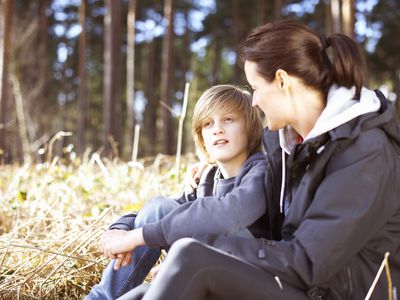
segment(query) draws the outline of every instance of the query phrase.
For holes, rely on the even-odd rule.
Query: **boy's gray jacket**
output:
[[[395,121],[393,106],[377,91],[381,103],[379,111],[364,114],[323,134],[296,146],[287,159],[288,176],[286,182],[286,199],[291,202],[282,227],[282,241],[216,236],[196,236],[211,245],[240,257],[279,277],[285,289],[285,282],[306,291],[311,299],[364,299],[377,273],[386,252],[390,253],[389,262],[393,285],[400,291],[400,125]],[[273,163],[268,167],[266,188],[272,187],[276,190],[267,202],[278,204],[279,191],[270,178],[277,178],[269,173],[279,172],[280,164],[274,158],[276,153],[270,152],[266,154]],[[388,288],[387,279],[384,271],[370,299],[388,299]],[[277,133],[266,131],[264,138],[267,148],[276,149]]]
[[[197,192],[197,199],[193,201],[189,196],[184,196],[177,200],[181,205],[172,211],[160,221],[143,226],[143,236],[147,246],[151,247],[168,246],[181,237],[191,237],[195,234],[231,234],[247,227],[255,236],[263,236],[258,229],[266,226],[260,226],[265,220],[266,206],[264,184],[264,178],[266,167],[265,155],[261,152],[257,152],[247,159],[237,176],[226,179],[221,179],[219,170],[215,167],[208,170],[201,178]]]

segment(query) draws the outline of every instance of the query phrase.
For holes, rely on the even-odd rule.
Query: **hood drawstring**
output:
[[[283,148],[282,148],[281,154],[282,152],[282,178],[281,183],[280,200],[280,213],[284,213],[283,212],[284,196],[285,192],[286,171],[285,154],[285,152]]]

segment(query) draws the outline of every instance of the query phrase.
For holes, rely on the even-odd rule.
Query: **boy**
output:
[[[141,283],[159,257],[161,248],[167,248],[175,241],[183,237],[191,237],[197,234],[222,234],[252,237],[266,237],[266,206],[264,186],[264,179],[266,168],[266,160],[261,150],[262,123],[258,112],[251,107],[251,94],[231,85],[217,85],[204,92],[195,107],[192,125],[192,133],[197,149],[212,165],[203,174],[194,193],[185,195],[174,201],[159,197],[148,203],[138,214],[136,218],[132,215],[124,216],[105,232],[100,243],[100,247],[106,256],[114,259],[104,272],[100,284],[96,285],[86,299],[115,299]],[[129,264],[133,258],[133,263]]]

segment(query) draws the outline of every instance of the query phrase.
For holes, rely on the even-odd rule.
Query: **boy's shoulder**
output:
[[[238,182],[241,182],[242,178],[249,175],[253,175],[252,174],[257,176],[262,175],[265,173],[267,167],[267,163],[265,155],[263,152],[259,151],[249,156],[249,157],[245,162],[240,172],[237,177],[236,176]]]
[[[244,168],[247,166],[267,165],[266,158],[265,153],[260,151],[258,151],[249,156],[248,158],[245,162],[243,166]]]

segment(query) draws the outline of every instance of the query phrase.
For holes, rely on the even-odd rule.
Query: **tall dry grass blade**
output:
[[[137,161],[138,151],[139,139],[140,129],[140,125],[138,124],[136,124],[134,130],[134,135],[132,151],[132,156],[131,161],[136,163]]]
[[[69,132],[59,131],[50,139],[48,149],[46,163],[47,161],[47,165],[50,165],[52,154],[53,149],[53,145],[55,142],[63,137],[70,136],[72,136],[72,132]]]
[[[386,256],[385,263],[385,267],[386,273],[388,284],[388,290],[389,300],[392,300],[393,296],[392,281],[389,265],[387,257]]]
[[[364,300],[369,300],[375,288],[380,276],[382,272],[384,267],[385,267],[387,260],[390,254],[389,252],[386,252],[383,260],[380,267],[372,284]]]
[[[176,158],[175,171],[176,169],[176,180],[178,184],[180,182],[179,175],[180,163],[181,157],[182,139],[183,131],[183,127],[187,109],[189,93],[190,83],[186,82],[185,86],[184,95],[183,105],[181,115],[179,120],[178,133],[177,149]]]

